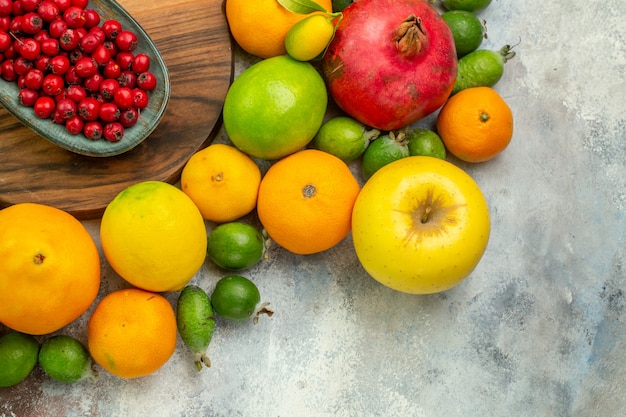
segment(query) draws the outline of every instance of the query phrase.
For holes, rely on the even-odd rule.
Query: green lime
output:
[[[515,56],[515,52],[512,51],[510,46],[506,45],[498,51],[486,50],[480,49],[472,52],[459,59],[458,64],[458,71],[457,78],[453,87],[452,94],[456,93],[467,88],[485,86],[490,87],[496,84],[500,79],[504,72],[504,64]]]
[[[265,240],[261,232],[253,226],[239,221],[224,223],[214,228],[209,234],[208,239],[207,253],[210,259],[219,267],[229,270],[242,270],[251,267],[257,263],[262,259],[265,248]]]
[[[223,122],[226,133],[234,145],[245,153],[253,157],[265,160],[276,160],[302,149],[313,139],[323,122],[328,102],[328,96],[324,80],[314,67],[308,62],[298,61],[287,55],[280,55],[260,61],[244,70],[231,85],[226,96],[223,109]]]
[[[213,311],[209,296],[203,289],[195,285],[187,285],[182,290],[177,301],[176,317],[177,327],[179,333],[185,345],[194,355],[194,362],[198,371],[202,370],[203,364],[210,368],[210,360],[206,352],[212,338],[215,327],[215,323]]]
[[[438,134],[431,130],[422,128],[417,128],[407,134],[409,154],[412,156],[429,156],[445,160],[446,156],[446,151],[444,143]]]
[[[285,47],[288,54],[293,58],[299,61],[310,61],[320,56],[326,49],[333,37],[335,29],[331,19],[323,15],[312,15],[301,20],[291,27],[286,36],[285,41]]]
[[[364,153],[370,142],[380,135],[380,131],[375,129],[367,130],[365,125],[350,117],[344,116],[339,116],[331,119],[324,123],[310,144],[310,147],[324,151],[337,157],[348,163],[358,158]]]
[[[39,350],[39,344],[33,336],[18,332],[12,332],[0,337],[0,387],[9,387],[17,384],[23,381],[32,371],[37,363],[37,357]]]
[[[78,381],[93,373],[92,368],[92,360],[88,350],[79,340],[67,335],[55,335],[45,340],[42,344],[39,354],[39,363],[42,368],[50,377],[61,382],[70,384]]]
[[[332,0],[332,6],[333,12],[340,12],[352,3],[352,0]]]
[[[211,301],[214,311],[225,319],[236,321],[245,321],[252,318],[256,324],[260,314],[267,314],[270,316],[274,313],[266,307],[269,303],[262,303],[258,287],[252,281],[245,277],[237,275],[232,275],[223,278],[218,281],[211,295]]]
[[[451,10],[464,10],[472,12],[485,8],[491,3],[491,0],[442,0],[442,3],[446,9]]]
[[[457,57],[461,57],[475,50],[481,45],[485,33],[483,25],[473,12],[462,10],[454,10],[445,12],[441,16],[451,30],[454,39],[457,55]]]
[[[362,158],[362,175],[366,181],[379,169],[388,164],[394,161],[410,156],[408,146],[408,141],[405,134],[401,132],[396,135],[390,131],[389,134],[381,136],[371,142],[365,151]]]

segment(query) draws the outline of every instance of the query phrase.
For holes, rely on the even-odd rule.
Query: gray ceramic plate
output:
[[[157,88],[150,93],[149,106],[141,111],[140,120],[133,126],[125,130],[124,138],[117,142],[110,142],[103,139],[96,141],[89,140],[81,134],[73,135],[67,132],[64,125],[55,124],[49,119],[41,119],[36,117],[32,108],[20,105],[17,100],[19,89],[16,83],[0,80],[0,103],[25,125],[46,139],[63,148],[76,153],[89,156],[102,157],[118,155],[132,149],[146,139],[158,125],[164,115],[170,96],[170,81],[168,72],[164,61],[156,46],[149,36],[134,18],[114,0],[91,0],[88,5],[101,15],[101,23],[109,19],[116,19],[121,23],[123,28],[133,31],[138,36],[138,44],[134,53],[142,52],[150,56],[151,60],[150,71],[154,73],[157,78]]]

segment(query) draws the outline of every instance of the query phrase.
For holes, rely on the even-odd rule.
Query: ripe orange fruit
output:
[[[148,375],[156,371],[164,365],[174,353],[177,339],[177,331],[175,313],[169,301],[159,294],[135,288],[129,288],[112,292],[103,298],[96,307],[88,323],[88,348],[94,361],[112,374],[125,378],[133,378]]]
[[[307,149],[293,154],[280,160],[270,167],[262,180],[257,205],[257,212],[261,222],[271,239],[284,248],[296,254],[312,254],[326,250],[337,244],[348,235],[351,229],[351,215],[353,206],[360,189],[359,185],[346,164],[337,157],[325,152],[313,149]]]
[[[498,93],[490,87],[473,87],[461,91],[448,99],[440,111],[437,120],[437,130],[448,151],[459,159],[468,162],[482,162],[492,159],[504,150],[510,143],[513,133],[513,116],[510,108]]]
[[[194,202],[199,209],[205,219],[218,223],[226,223],[237,219],[249,213],[255,208],[259,186],[261,179],[261,172],[255,161],[246,154],[234,147],[224,144],[213,144],[191,156],[184,167],[181,176],[181,188]]]
[[[52,333],[71,323],[87,310],[95,299],[100,288],[100,258],[95,242],[82,224],[69,213],[47,205],[32,203],[20,203],[0,210],[0,298],[0,322],[17,331],[34,335],[40,335]]]
[[[202,266],[206,258],[207,236],[204,220],[198,208],[186,194],[171,184],[159,181],[145,181],[131,185],[119,193],[107,206],[102,217],[100,228],[100,240],[105,257],[114,270],[124,279],[135,287],[154,292],[177,291],[184,287]]]
[[[247,52],[262,58],[268,58],[286,54],[285,41],[286,35],[294,24],[313,14],[298,14],[287,10],[276,0],[226,0],[225,11],[231,34],[239,46]],[[332,0],[314,0],[328,11],[332,11]]]

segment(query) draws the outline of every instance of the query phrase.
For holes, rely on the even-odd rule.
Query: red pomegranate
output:
[[[343,18],[338,25],[335,36],[321,62],[321,69],[331,94],[338,106],[350,116],[371,127],[386,131],[396,130],[409,125],[439,109],[449,97],[457,75],[457,60],[453,37],[449,28],[436,9],[426,0],[357,0],[343,10]]]

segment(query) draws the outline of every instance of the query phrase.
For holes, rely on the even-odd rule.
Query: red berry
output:
[[[64,55],[59,54],[50,58],[49,63],[50,70],[52,73],[61,75],[67,73],[70,68],[70,62],[68,57]]]
[[[133,88],[133,93],[134,107],[139,108],[137,109],[142,109],[146,108],[149,102],[149,98],[148,93],[144,90],[140,88],[135,88],[134,90]]]
[[[98,64],[99,68],[104,66],[111,60],[111,56],[110,52],[107,47],[101,44],[102,45],[98,45],[91,55],[92,59]]]
[[[60,10],[60,12],[64,12],[66,10],[72,5],[72,1],[70,0],[53,0]]]
[[[118,120],[120,116],[120,110],[115,103],[111,102],[106,102],[101,104],[99,112],[99,117],[102,121],[107,122],[113,122]]]
[[[130,71],[122,71],[122,72],[118,78],[118,81],[121,87],[135,88],[137,81],[137,76],[134,72]]]
[[[118,107],[123,110],[133,106],[134,101],[133,94],[131,89],[127,87],[120,87],[114,94],[113,100]]]
[[[53,1],[49,0],[44,0],[38,5],[37,12],[44,21],[49,23],[56,19],[59,15],[60,11],[58,6]]]
[[[149,72],[145,72],[140,74],[137,78],[137,86],[142,89],[147,91],[151,91],[155,89],[157,85],[157,78],[153,73]]]
[[[50,37],[40,41],[41,52],[46,55],[52,57],[58,55],[60,51],[60,47],[58,39]]]
[[[117,79],[121,74],[121,68],[117,62],[112,59],[103,67],[102,71],[103,75],[107,78]]]
[[[74,135],[77,135],[83,132],[84,125],[84,121],[77,115],[75,115],[66,120],[65,125],[68,132]]]
[[[75,66],[77,75],[83,78],[91,77],[98,72],[98,66],[96,62],[91,57],[87,56],[83,56],[76,61]]]
[[[76,72],[76,67],[72,66],[65,72],[64,76],[65,82],[70,85],[75,84],[79,84],[83,82],[83,79],[79,76],[78,76]]]
[[[96,11],[92,9],[85,9],[84,18],[85,16],[85,26],[83,27],[90,28],[99,27],[97,26],[100,22],[100,16],[97,11]]]
[[[50,56],[44,55],[40,55],[34,62],[34,67],[44,72],[48,72],[50,69]]]
[[[141,73],[146,72],[149,70],[151,62],[150,58],[147,54],[141,53],[137,53],[134,58],[131,65],[131,69],[136,73]]]
[[[79,43],[79,36],[78,32],[74,29],[68,27],[61,35],[59,38],[61,49],[66,51],[70,51],[76,49]]]
[[[119,121],[125,128],[133,126],[137,121],[139,117],[139,113],[137,109],[133,107],[124,110],[123,111],[120,116]]]
[[[101,26],[108,40],[114,40],[117,36],[122,30],[122,26],[120,22],[116,20],[106,20]]]
[[[123,30],[119,32],[115,40],[116,44],[120,51],[125,51],[129,52],[134,50],[137,45],[138,39],[135,33],[129,30]]]
[[[77,113],[83,120],[88,121],[94,121],[98,119],[99,115],[100,102],[96,98],[92,97],[86,97],[79,102],[77,106]]]
[[[48,29],[50,36],[57,39],[61,37],[65,32],[68,28],[67,23],[61,18],[57,18],[50,22]]]
[[[131,70],[132,62],[134,58],[133,54],[127,51],[120,51],[115,57],[115,59],[122,71],[129,71]]]
[[[4,51],[8,49],[12,44],[12,39],[10,35],[5,31],[0,31],[0,51]]]
[[[22,106],[33,107],[39,97],[39,93],[36,90],[28,88],[21,88],[18,94],[18,100]]]
[[[13,81],[17,80],[18,76],[18,75],[15,71],[13,63],[13,60],[4,60],[0,65],[0,73],[2,78],[6,81]]]
[[[100,85],[99,92],[105,100],[113,100],[115,92],[120,88],[119,82],[115,79],[111,78],[105,78]]]
[[[86,90],[92,93],[98,93],[100,89],[100,86],[104,79],[104,78],[101,74],[96,72],[96,73],[91,76],[86,78],[83,80],[83,84]]]
[[[82,8],[86,8],[88,4],[88,0],[72,0],[71,2],[72,6],[74,6]]]
[[[64,79],[60,76],[56,74],[49,74],[44,77],[42,84],[42,91],[46,94],[50,96],[54,96],[58,94],[63,91],[64,87]]]
[[[21,27],[23,32],[27,34],[33,35],[39,33],[43,28],[43,21],[39,14],[34,12],[29,12],[22,16]]]
[[[65,90],[66,97],[72,100],[76,103],[81,102],[79,101],[87,97],[87,92],[84,87],[81,86],[76,84],[75,84],[67,86],[66,91]]]
[[[7,16],[12,13],[13,4],[12,6],[12,0],[0,0],[0,16]]]
[[[98,46],[102,45],[104,41],[102,38],[95,33],[88,33],[79,40],[79,45],[83,52],[90,54],[94,52]]]
[[[76,6],[69,6],[63,13],[63,18],[66,22],[69,28],[77,29],[83,27],[85,23],[84,9]]]
[[[103,134],[103,127],[101,123],[97,121],[89,121],[84,124],[83,133],[86,138],[93,140],[98,140],[102,138]]]
[[[18,76],[23,75],[24,75],[30,70],[35,67],[34,66],[33,62],[27,59],[22,56],[16,58],[13,62],[13,66],[15,71]]]
[[[122,124],[118,122],[112,122],[106,124],[103,129],[103,135],[105,139],[111,142],[116,142],[122,139],[124,135],[124,128]]]
[[[49,96],[44,95],[39,97],[36,101],[34,105],[34,111],[36,116],[43,119],[46,119],[51,117],[54,111],[56,103],[53,98]]]
[[[44,76],[44,72],[36,68],[33,68],[27,72],[24,77],[24,82],[26,87],[33,90],[40,90],[42,87]]]
[[[21,9],[24,13],[31,12],[35,11],[37,8],[39,4],[40,0],[19,0],[20,5]]]
[[[32,38],[25,38],[20,42],[19,53],[26,59],[32,61],[38,57],[41,52],[41,47],[39,42]]]

